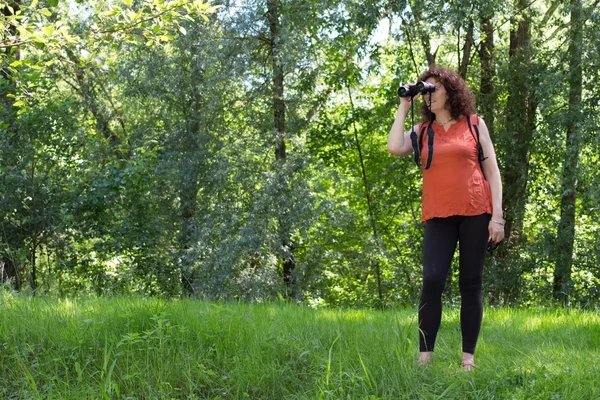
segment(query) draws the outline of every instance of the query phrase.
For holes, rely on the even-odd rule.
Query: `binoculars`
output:
[[[409,85],[408,88],[402,86],[398,89],[398,93],[399,97],[413,97],[420,93],[422,94],[434,92],[436,88],[432,83],[422,81],[418,81],[415,85]]]

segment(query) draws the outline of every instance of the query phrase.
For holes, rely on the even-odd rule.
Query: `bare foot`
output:
[[[418,361],[418,365],[422,367],[431,364],[432,360],[432,356],[433,352],[420,352]]]
[[[476,367],[474,360],[473,354],[467,353],[463,353],[463,355],[461,363],[461,368],[466,371],[473,371]]]

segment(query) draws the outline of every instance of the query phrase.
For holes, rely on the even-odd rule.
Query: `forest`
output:
[[[600,303],[600,174],[599,106],[600,102],[600,11],[599,0],[429,0],[212,0],[10,0],[0,3],[0,269],[3,285],[13,290],[58,295],[140,295],[259,302],[282,298],[312,306],[381,307],[416,304],[420,290],[423,226],[420,221],[422,174],[409,157],[394,157],[387,152],[386,141],[398,104],[398,86],[412,82],[432,64],[453,68],[464,77],[477,100],[477,111],[490,129],[502,175],[506,241],[486,259],[483,294],[490,305],[532,305],[555,303],[597,307]],[[445,295],[449,303],[458,299],[457,270],[448,276]]]

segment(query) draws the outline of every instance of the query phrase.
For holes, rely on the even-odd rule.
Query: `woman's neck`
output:
[[[442,124],[454,121],[450,113],[446,110],[442,110],[440,111],[435,113],[436,118],[436,122]]]

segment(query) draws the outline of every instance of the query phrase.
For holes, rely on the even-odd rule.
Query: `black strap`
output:
[[[422,124],[418,136],[413,127],[410,135],[412,144],[414,161],[418,168],[421,168],[421,164],[420,157],[421,155],[422,141],[425,130],[427,129],[428,133],[428,152],[429,150],[428,158],[426,164],[425,169],[429,169],[432,161],[433,149],[433,140],[434,134],[433,129],[430,122],[429,124]]]
[[[421,153],[423,136],[427,128],[428,136],[428,155],[425,167],[425,169],[429,169],[431,165],[433,157],[435,133],[432,126],[432,121],[426,124],[422,124],[418,136],[413,127],[410,135],[412,144],[414,161],[417,167],[421,168],[421,163],[420,159]],[[466,116],[470,132],[473,136],[477,144],[479,164],[480,163],[487,159],[484,154],[479,138],[479,132],[478,125],[473,125],[471,121],[471,115]],[[479,116],[477,116],[477,120],[479,123]]]
[[[472,125],[471,120],[471,115],[467,116],[467,120],[470,132],[474,137],[476,141],[478,149],[478,158],[480,163],[487,159],[484,155],[483,149],[480,142],[479,137],[479,133],[478,124],[476,125]],[[473,128],[475,129],[476,135],[474,134],[473,133]],[[479,122],[479,118],[477,115],[477,122]]]
[[[420,150],[419,141],[417,137],[417,133],[415,131],[413,126],[410,136],[413,150],[413,153],[414,161],[418,168],[421,168],[420,159]],[[420,139],[420,134],[419,137]]]
[[[433,153],[434,149],[433,150],[434,138],[435,134],[432,125],[432,123],[430,122],[427,129],[428,135],[428,155],[426,164],[425,169],[429,169],[431,165],[433,157]]]

